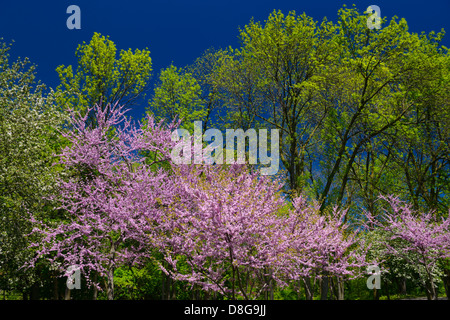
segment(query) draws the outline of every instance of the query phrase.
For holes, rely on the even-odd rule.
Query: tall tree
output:
[[[287,172],[288,188],[293,194],[305,192],[321,201],[321,212],[334,202],[344,207],[355,200],[373,205],[374,194],[383,189],[379,184],[394,158],[394,142],[386,137],[408,125],[413,114],[425,106],[418,98],[422,83],[430,80],[445,91],[445,79],[438,72],[443,65],[443,51],[434,44],[442,35],[420,35],[409,33],[406,21],[395,17],[388,22],[384,18],[381,30],[367,28],[367,15],[359,13],[355,8],[349,9],[344,7],[338,11],[338,25],[324,19],[320,24],[304,14],[299,16],[292,12],[286,15],[275,10],[263,24],[252,21],[240,31],[241,47],[227,52],[221,56],[214,80],[221,94],[222,104],[232,117],[234,122],[254,126],[266,126],[279,129],[281,135],[280,152],[282,163]],[[351,182],[363,183],[361,174],[365,175],[365,189]],[[381,150],[383,158],[377,159]],[[437,168],[443,168],[442,160]]]
[[[335,90],[341,93],[333,96],[335,104],[324,129],[328,137],[325,141],[332,146],[330,156],[324,156],[329,168],[325,171],[324,180],[324,187],[321,192],[322,208],[328,205],[334,197],[329,197],[334,190],[335,196],[334,200],[341,205],[345,195],[346,186],[349,181],[350,174],[357,158],[368,144],[376,142],[380,135],[397,126],[411,112],[415,101],[409,98],[416,89],[416,81],[428,72],[428,62],[429,56],[423,53],[423,44],[417,35],[410,34],[405,20],[396,21],[395,16],[390,22],[379,30],[369,30],[366,25],[366,16],[358,14],[357,10],[344,8],[339,11],[339,31],[338,40],[344,48],[344,54],[342,62],[338,67],[342,76],[336,84]]]
[[[449,108],[449,74],[450,68],[448,51],[441,49],[438,45],[444,33],[441,33],[430,39],[424,38],[422,40],[429,56],[427,73],[418,80],[416,86],[414,111],[409,118],[408,125],[400,130],[398,135],[393,137],[396,146],[395,163],[404,175],[403,182],[408,187],[404,191],[406,198],[414,205],[415,209],[434,210],[444,215],[448,213],[450,202],[449,196],[450,188],[450,134],[448,130]],[[401,134],[402,140],[397,139]]]
[[[99,289],[101,279],[106,279],[105,289],[109,300],[114,298],[114,269],[125,264],[139,264],[148,253],[151,246],[153,231],[153,221],[158,214],[160,205],[164,204],[177,184],[169,182],[166,173],[161,170],[152,170],[152,163],[143,163],[139,151],[143,149],[152,151],[160,157],[155,162],[167,159],[170,155],[171,133],[174,128],[170,126],[163,126],[162,122],[156,123],[151,119],[147,120],[149,130],[143,131],[135,127],[125,116],[123,107],[115,105],[103,110],[99,105],[91,109],[98,125],[93,127],[85,123],[89,114],[82,116],[73,112],[70,120],[71,130],[62,134],[71,142],[59,155],[59,161],[68,172],[57,181],[57,192],[52,196],[58,204],[65,221],[50,222],[34,218],[34,231],[35,243],[38,253],[27,265],[32,267],[43,258],[54,265],[58,264],[62,275],[69,275],[69,266],[76,265],[86,278],[87,283]],[[101,277],[96,279],[92,276],[97,274]],[[110,116],[106,117],[105,112],[110,112]]]
[[[116,103],[126,106],[130,106],[145,97],[145,93],[148,88],[152,70],[152,62],[148,48],[142,50],[136,49],[121,50],[118,57],[115,43],[110,38],[95,32],[89,43],[78,44],[75,54],[78,60],[76,68],[62,65],[56,68],[61,83],[57,88],[57,103],[66,109],[73,109],[80,110],[85,112],[87,108],[97,104],[104,108],[109,105]],[[90,117],[91,122],[94,117]]]
[[[448,54],[446,49],[441,47],[439,43],[443,36],[443,32],[436,34],[422,35],[416,38],[417,45],[409,58],[413,66],[410,71],[400,78],[405,103],[410,105],[408,112],[393,126],[382,132],[376,137],[361,147],[361,152],[355,159],[354,166],[351,167],[349,184],[361,191],[347,196],[348,203],[352,201],[374,212],[379,193],[386,194],[397,194],[412,202],[417,210],[420,206],[427,210],[433,209],[445,214],[448,210],[448,180],[449,176],[448,149],[448,142],[450,138],[445,122],[448,117]],[[404,86],[406,80],[408,85]]]
[[[9,62],[9,55],[10,46],[0,41],[0,288],[5,291],[16,289],[28,296],[31,285],[38,288],[41,284],[38,269],[29,272],[25,272],[19,268],[26,260],[31,258],[33,254],[26,236],[31,230],[29,215],[46,216],[52,211],[51,203],[43,198],[54,191],[54,186],[58,173],[58,168],[52,166],[54,158],[52,154],[58,151],[63,142],[57,130],[62,127],[65,117],[55,105],[52,93],[47,93],[45,86],[35,80],[36,69],[27,58]]]
[[[183,119],[182,127],[192,130],[194,121],[203,121],[203,132],[209,128],[216,127],[221,123],[219,119],[223,118],[224,115],[220,113],[221,93],[215,81],[222,57],[227,54],[228,50],[215,50],[211,48],[205,51],[202,56],[198,58],[191,64],[183,68],[178,68],[173,65],[161,70],[160,75],[152,96],[148,103],[148,108],[147,112],[159,119],[163,118],[169,121],[175,117],[179,117]]]
[[[319,90],[326,85],[323,75],[336,59],[339,47],[333,38],[336,26],[324,19],[320,25],[304,14],[298,17],[293,11],[287,15],[274,11],[263,26],[260,22],[252,21],[241,30],[240,37],[242,44],[241,48],[236,49],[221,58],[223,62],[217,72],[217,85],[224,93],[225,105],[233,116],[233,121],[249,126],[257,126],[280,129],[280,152],[281,160],[288,173],[289,189],[294,193],[303,191],[304,181],[308,174],[307,169],[312,156],[310,149],[315,142],[314,138],[326,114],[326,109],[319,102]]]
[[[181,120],[181,127],[188,129],[192,134],[194,127],[194,121],[202,121],[206,119],[207,111],[204,107],[201,88],[197,81],[190,73],[171,65],[171,66],[165,69],[161,70],[158,86],[155,88],[153,97],[149,102],[149,106],[148,111],[158,119],[164,119],[167,121],[173,121],[177,119]]]

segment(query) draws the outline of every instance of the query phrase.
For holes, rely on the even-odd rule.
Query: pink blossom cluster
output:
[[[86,273],[88,282],[94,278],[88,275],[93,271],[99,275],[111,277],[114,269],[119,265],[138,263],[148,256],[151,236],[154,229],[151,222],[161,213],[156,204],[162,204],[170,200],[176,188],[174,184],[168,182],[169,176],[167,172],[153,169],[152,162],[144,163],[139,153],[143,150],[151,151],[155,155],[154,162],[167,160],[172,143],[170,137],[174,124],[165,126],[161,123],[155,123],[152,118],[148,119],[147,130],[137,129],[124,115],[125,111],[119,106],[110,106],[110,116],[106,117],[107,111],[97,106],[91,110],[84,117],[72,112],[70,130],[62,133],[69,143],[60,155],[58,164],[64,167],[65,173],[59,183],[59,194],[52,198],[58,205],[59,212],[63,212],[63,217],[59,221],[47,222],[35,222],[34,234],[38,233],[42,235],[38,242],[32,245],[38,248],[36,259],[30,262],[31,266],[43,255],[53,264],[61,263],[62,271],[73,265],[78,265],[82,271]],[[87,115],[95,111],[97,122],[95,126],[87,125]]]
[[[394,196],[381,196],[380,199],[389,205],[383,208],[383,212],[376,216],[368,212],[364,215],[367,219],[365,225],[368,230],[381,230],[386,235],[378,240],[378,245],[384,248],[382,253],[383,257],[394,256],[401,259],[412,266],[420,273],[423,273],[422,281],[426,290],[429,299],[437,299],[434,273],[439,262],[450,257],[450,217],[436,217],[433,212],[423,212],[411,209],[411,206]]]
[[[432,212],[427,213],[414,210],[406,203],[394,196],[381,196],[380,199],[388,203],[388,207],[383,209],[383,213],[377,216],[372,215],[370,212],[366,212],[367,221],[365,224],[368,229],[380,228],[389,235],[384,242],[386,249],[389,253],[406,257],[409,252],[416,253],[417,262],[431,267],[439,259],[450,257],[450,217],[445,217],[436,218]],[[396,240],[400,240],[395,243],[401,242],[401,250],[393,244]]]
[[[216,166],[184,167],[181,171],[179,184],[183,190],[185,199],[189,199],[189,205],[181,204],[174,207],[165,227],[166,233],[161,239],[161,248],[170,267],[163,270],[177,279],[200,285],[206,290],[218,291],[231,297],[239,296],[247,298],[260,294],[267,284],[264,278],[269,271],[274,276],[279,264],[289,236],[283,232],[283,223],[286,219],[276,215],[285,201],[280,194],[281,183],[248,171],[248,167],[242,165]],[[189,270],[178,270],[177,259],[181,259],[189,266]]]
[[[345,277],[344,276],[354,277],[358,276],[361,267],[367,265],[364,252],[357,250],[359,245],[356,231],[350,230],[348,225],[344,223],[344,218],[347,213],[347,210],[338,210],[335,207],[330,215],[325,215],[320,213],[320,204],[311,205],[302,197],[294,198],[293,205],[294,209],[290,217],[292,228],[292,238],[290,246],[291,254],[289,256],[289,269],[292,278],[318,276],[316,277],[329,276]]]

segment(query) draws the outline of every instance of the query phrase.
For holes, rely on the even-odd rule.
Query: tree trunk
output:
[[[173,295],[174,295],[174,289],[172,283],[171,277],[169,275],[163,274],[162,285],[162,299],[165,300],[171,300]],[[195,290],[196,292],[195,285],[193,288],[193,299],[197,299],[199,298],[194,298]]]
[[[30,300],[39,300],[40,298],[40,290],[39,285],[38,283],[34,283],[31,288]]]
[[[269,298],[270,300],[274,300],[274,292],[273,281],[271,278],[270,282],[269,287],[270,285],[269,294],[270,292]]]
[[[406,281],[406,277],[402,277],[399,281],[398,284],[399,294],[401,295],[405,295],[407,294]]]
[[[443,283],[446,294],[448,300],[450,300],[450,271],[449,267],[444,267],[444,273],[445,273],[443,277],[442,278]]]
[[[432,275],[427,265],[425,265],[425,269],[427,274],[427,278],[425,283],[425,287],[427,294],[428,301],[429,300],[437,300],[438,297],[437,296],[436,288],[435,288]]]
[[[107,296],[108,300],[114,300],[114,268],[111,266],[107,273],[107,286],[106,290],[107,292]]]
[[[380,296],[380,294],[379,290],[374,287],[373,290],[373,300],[379,300]]]
[[[107,272],[107,281],[106,288],[107,296],[108,300],[114,300],[114,271],[115,267],[114,265],[116,250],[116,245],[118,244],[111,240],[110,257],[110,259],[109,264]]]
[[[93,288],[93,300],[97,300],[98,296],[98,290],[96,285],[94,285]],[[98,275],[96,271],[94,271],[94,283],[97,283],[98,279]]]
[[[426,292],[428,300],[437,300],[438,298],[437,294],[436,289],[432,280],[430,276],[429,278],[425,285],[426,289]]]
[[[170,282],[171,292],[170,300],[176,300],[176,284],[174,279],[170,278]]]
[[[311,280],[310,277],[304,277],[303,280],[305,287],[305,292],[306,300],[313,300],[313,289],[311,284]]]
[[[273,276],[273,272],[271,268],[269,271],[269,277],[268,281],[269,285],[269,298],[270,300],[274,300],[274,284],[273,286],[274,281]]]
[[[336,276],[335,283],[333,286],[335,290],[335,295],[337,300],[344,300],[344,280]]]
[[[165,287],[166,281],[166,277],[165,273],[162,273],[161,286],[161,298],[162,300],[166,300],[166,296],[165,293],[166,289]]]
[[[70,295],[71,297],[71,291],[66,285],[65,290],[65,294],[64,298],[65,300],[69,300],[71,299]]]
[[[58,272],[54,271],[52,279],[53,281],[53,300],[57,300],[59,299],[59,295],[58,278],[57,273]]]
[[[328,276],[325,276],[321,278],[320,289],[321,287],[321,300],[327,300],[328,298],[329,280]]]

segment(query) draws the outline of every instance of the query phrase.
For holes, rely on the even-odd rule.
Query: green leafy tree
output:
[[[396,129],[412,111],[416,101],[410,97],[417,89],[417,81],[428,72],[430,55],[425,53],[424,44],[417,35],[409,33],[406,21],[402,19],[397,22],[395,17],[379,30],[371,30],[367,28],[365,15],[358,14],[357,10],[344,8],[339,11],[339,34],[337,39],[344,49],[342,63],[338,67],[341,75],[335,86],[336,93],[327,101],[334,102],[333,115],[324,128],[324,140],[332,146],[330,156],[324,158],[329,167],[324,176],[324,187],[321,192],[323,207],[335,201],[339,206],[346,197],[347,186],[350,180],[352,169],[358,156],[364,155],[369,145],[380,141],[379,137],[390,130]]]
[[[202,119],[204,122],[204,130],[211,128],[220,128],[220,125],[224,123],[223,119],[224,115],[220,111],[221,104],[223,103],[223,94],[218,86],[216,81],[223,58],[227,56],[230,49],[219,49],[209,48],[198,58],[191,64],[185,68],[196,80],[200,86],[201,92],[201,98],[203,102],[203,108],[207,115]],[[241,128],[243,126],[237,126]]]
[[[193,132],[194,122],[198,120],[202,121],[206,118],[207,112],[204,105],[201,88],[197,80],[189,73],[172,65],[167,68],[162,70],[159,77],[159,85],[155,88],[153,97],[150,99],[148,111],[160,120],[164,119],[169,122],[178,119],[182,120],[180,126]]]
[[[292,194],[305,192],[322,202],[321,211],[325,211],[330,204],[337,204],[343,207],[353,204],[373,207],[379,193],[389,192],[405,180],[398,170],[393,170],[392,162],[402,140],[398,136],[401,130],[411,133],[415,132],[412,116],[425,113],[425,99],[442,101],[438,110],[443,110],[444,94],[448,77],[443,75],[445,50],[437,45],[443,34],[418,35],[409,32],[406,20],[394,17],[388,22],[384,18],[381,30],[367,28],[367,15],[359,13],[357,9],[345,7],[339,10],[337,25],[324,19],[320,24],[305,14],[297,15],[293,11],[285,15],[280,11],[274,11],[264,23],[252,21],[240,31],[241,47],[227,52],[221,56],[213,80],[221,95],[223,112],[229,115],[227,121],[249,127],[279,128],[281,136],[280,153],[282,163],[287,173],[288,189]],[[437,131],[436,122],[428,121],[428,136],[437,143],[436,136],[440,136],[439,141],[444,142],[449,138],[442,123]],[[446,151],[445,144],[441,144],[434,159],[440,161],[435,170],[441,177],[447,162],[442,159]],[[431,195],[443,194],[442,183]],[[417,191],[417,180],[413,188]]]
[[[320,103],[320,90],[327,85],[324,81],[324,75],[336,60],[339,47],[333,39],[336,27],[325,18],[320,25],[305,14],[298,16],[293,11],[286,15],[279,11],[274,11],[264,23],[252,21],[240,31],[240,37],[242,45],[221,58],[222,62],[217,72],[217,85],[224,94],[226,112],[232,116],[231,122],[236,123],[243,127],[257,126],[267,128],[275,128],[280,130],[280,152],[281,160],[288,174],[288,187],[291,192],[300,193],[304,191],[305,180],[309,174],[308,169],[314,155],[309,150],[315,142],[314,138],[327,110]]]
[[[450,192],[450,135],[448,129],[449,103],[449,79],[450,61],[448,52],[439,52],[438,42],[444,34],[439,34],[434,38],[421,40],[426,43],[430,54],[428,73],[422,76],[417,83],[414,95],[415,104],[414,111],[408,119],[407,126],[403,126],[400,134],[394,135],[392,139],[395,143],[396,149],[394,164],[405,176],[402,180],[405,187],[403,192],[416,209],[435,210],[440,214],[447,215],[450,204],[449,196]]]
[[[392,49],[389,57],[381,56],[378,65],[395,72],[388,78],[377,74],[384,69],[380,67],[373,69],[374,78],[368,78],[366,91],[373,85],[381,84],[385,86],[370,99],[356,120],[353,128],[350,132],[352,146],[346,145],[347,150],[342,153],[342,163],[345,170],[337,170],[337,185],[342,181],[341,188],[335,188],[337,202],[346,198],[346,204],[352,203],[356,208],[363,207],[375,213],[377,209],[377,198],[379,194],[397,194],[412,202],[416,209],[437,210],[444,213],[448,212],[448,180],[449,176],[448,147],[449,136],[445,124],[448,107],[448,56],[447,49],[440,47],[443,32],[418,35],[408,33],[406,23],[400,20],[399,25],[403,25],[404,32],[398,32],[399,44],[391,48],[404,47],[403,53]],[[348,120],[341,116],[336,123],[330,123],[324,133],[327,141],[338,141],[332,138]],[[388,28],[394,28],[396,23],[391,21],[385,32],[389,32]],[[397,36],[391,29],[392,40]],[[397,54],[400,59],[393,59]],[[331,163],[336,163],[331,156]],[[373,56],[371,60],[377,61]]]
[[[135,103],[141,98],[145,98],[145,93],[148,88],[152,70],[152,62],[148,48],[142,50],[136,49],[121,50],[118,57],[115,43],[107,37],[95,32],[89,44],[84,42],[77,47],[76,54],[78,61],[76,71],[71,65],[67,66],[61,65],[57,69],[61,84],[57,88],[56,101],[63,107],[84,111],[87,107],[97,104],[105,108],[110,104],[118,103],[124,106],[129,106]]]
[[[216,128],[223,124],[224,114],[221,114],[220,109],[222,102],[222,93],[217,84],[216,80],[220,72],[219,68],[224,59],[228,54],[230,50],[216,50],[211,48],[207,50],[191,64],[183,68],[178,68],[173,65],[161,70],[154,92],[150,100],[147,112],[152,113],[156,118],[161,119],[171,120],[177,117],[183,120],[181,127],[192,131],[193,127],[193,121],[203,121],[203,132],[210,128]]]
[[[25,271],[21,268],[27,260],[31,258],[34,253],[28,248],[29,242],[26,236],[31,230],[30,215],[48,217],[52,210],[51,203],[44,198],[54,192],[55,179],[61,169],[52,166],[53,160],[53,155],[63,142],[57,130],[61,128],[64,121],[64,114],[55,106],[53,93],[45,94],[45,86],[35,81],[35,67],[26,59],[9,62],[9,53],[10,47],[5,43],[1,41],[0,46],[0,289],[5,290],[15,290],[23,293],[25,297],[29,296],[31,288],[35,289],[42,285],[38,268],[30,271]]]

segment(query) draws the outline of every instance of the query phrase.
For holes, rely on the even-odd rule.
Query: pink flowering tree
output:
[[[450,257],[450,222],[449,217],[445,218],[438,218],[434,216],[432,212],[426,213],[415,211],[406,203],[393,196],[387,197],[380,197],[380,201],[385,201],[388,205],[379,216],[374,216],[369,213],[366,214],[367,220],[364,224],[371,232],[381,231],[384,237],[378,237],[376,246],[384,249],[378,253],[384,257],[392,256],[401,259],[411,266],[418,274],[422,275],[422,283],[427,293],[428,300],[437,299],[437,295],[435,283],[440,261]]]
[[[69,125],[70,130],[63,133],[70,143],[61,153],[59,164],[63,166],[67,172],[65,178],[59,181],[59,194],[52,199],[59,203],[64,216],[62,222],[54,224],[35,221],[34,235],[42,235],[35,244],[38,253],[31,266],[41,257],[49,259],[51,263],[60,265],[65,272],[70,265],[77,265],[86,277],[89,283],[100,289],[99,284],[91,274],[99,275],[106,279],[106,291],[109,299],[113,299],[113,273],[117,266],[133,263],[138,263],[147,256],[153,240],[154,222],[161,213],[160,207],[170,201],[176,185],[169,182],[171,178],[165,171],[152,168],[154,164],[168,159],[173,143],[170,138],[175,124],[165,126],[162,122],[156,124],[152,118],[147,119],[147,128],[144,130],[132,125],[125,115],[126,110],[116,104],[105,109],[109,109],[109,116],[97,106],[85,114],[94,113],[97,120],[96,127],[87,125],[86,117],[73,113]],[[152,161],[144,161],[141,151],[152,152]]]
[[[291,279],[305,281],[306,299],[313,299],[311,284],[311,278],[322,279],[323,283],[322,290],[322,299],[326,299],[328,290],[329,280],[336,279],[334,287],[338,299],[343,299],[343,281],[347,278],[354,278],[361,275],[361,267],[366,265],[364,252],[358,249],[358,239],[356,231],[350,230],[349,226],[343,223],[346,210],[341,211],[334,209],[330,215],[320,215],[320,205],[308,203],[304,197],[300,196],[292,200],[293,207],[289,220],[291,232],[291,237],[289,249],[286,254],[288,258],[285,268],[286,272]]]
[[[160,229],[166,236],[160,238],[159,246],[169,266],[162,269],[176,280],[186,281],[203,289],[218,292],[232,299],[238,298],[253,299],[259,296],[273,285],[282,264],[281,258],[287,243],[286,234],[283,229],[283,218],[276,214],[285,201],[280,194],[281,183],[248,171],[248,167],[237,165],[225,166],[199,165],[178,167],[180,179],[179,184],[182,191],[181,201],[166,209],[166,223],[161,222]]]

